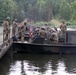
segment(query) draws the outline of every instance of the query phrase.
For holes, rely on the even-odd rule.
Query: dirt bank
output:
[[[53,19],[52,18],[51,23],[54,24],[56,26],[60,26],[61,24],[61,22],[57,20]]]

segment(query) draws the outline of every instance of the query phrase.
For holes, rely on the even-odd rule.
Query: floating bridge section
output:
[[[3,43],[3,27],[0,27],[0,60],[9,49],[12,45],[13,43],[11,37],[9,40],[9,44],[8,42],[8,41],[7,41]],[[10,38],[12,34],[10,32]]]

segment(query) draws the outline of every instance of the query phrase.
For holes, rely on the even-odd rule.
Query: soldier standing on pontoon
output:
[[[10,17],[7,17],[5,22],[4,20],[4,22],[2,25],[3,27],[3,42],[4,42],[8,41],[9,43],[10,35]]]
[[[60,30],[59,34],[59,37],[61,42],[66,42],[66,32],[67,28],[65,22],[62,22],[61,26],[60,27],[61,32]]]
[[[16,18],[13,22],[12,27],[12,36],[15,37],[17,36],[17,31],[16,33],[18,25],[17,20]]]
[[[62,22],[62,23],[60,27],[61,31],[64,32],[68,29],[67,28],[65,22]]]
[[[25,21],[24,23],[21,27],[21,42],[23,43],[25,41],[25,37],[26,25],[27,23]]]

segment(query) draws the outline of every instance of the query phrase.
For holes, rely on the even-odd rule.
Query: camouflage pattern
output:
[[[54,42],[58,42],[58,36],[57,32],[53,32],[51,35],[51,37],[53,41]]]
[[[61,31],[63,31],[63,32],[67,30],[66,24],[63,22],[60,27]]]
[[[43,38],[47,37],[46,36],[46,31],[43,29],[42,28],[39,32],[39,36]]]
[[[25,40],[25,26],[24,24],[21,28],[21,42],[24,42]]]
[[[14,21],[12,27],[12,36],[16,36],[16,32],[18,24],[16,24],[18,23]]]
[[[8,21],[4,21],[3,25],[2,23],[3,29],[3,42],[8,40],[9,38],[10,40],[10,29],[9,22]]]
[[[60,42],[66,42],[66,30],[65,32],[59,31],[58,35],[59,41]]]

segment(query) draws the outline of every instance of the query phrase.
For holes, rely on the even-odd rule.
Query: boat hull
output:
[[[36,44],[30,43],[32,44],[28,43],[13,43],[13,51],[16,52],[24,52],[28,53],[26,52],[31,53],[76,53],[76,45],[70,44],[64,44],[60,43],[56,44],[49,44],[51,45],[47,44]]]

